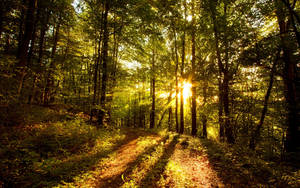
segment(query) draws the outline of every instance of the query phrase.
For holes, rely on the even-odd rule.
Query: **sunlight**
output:
[[[181,83],[179,83],[178,87],[181,88],[183,88],[183,95],[184,101],[187,101],[188,98],[192,96],[192,90],[191,92],[192,84],[188,81],[184,81],[183,83],[183,87]],[[172,95],[172,97],[173,99],[176,95],[175,91]],[[179,88],[178,98],[180,98],[180,90]],[[161,95],[163,96],[160,96],[162,99],[164,95]]]
[[[187,17],[187,21],[190,22],[192,21],[192,15],[188,15]]]
[[[123,67],[124,68],[132,70],[136,70],[137,68],[141,68],[141,64],[139,62],[135,61],[128,61],[124,60],[122,61],[121,62],[121,63]]]
[[[183,84],[182,88],[183,86],[183,97],[185,101],[191,96],[192,96],[192,91],[191,90],[192,84],[190,82],[184,81]]]
[[[159,96],[159,98],[163,98],[164,99],[168,98],[168,94],[166,93],[161,93]]]

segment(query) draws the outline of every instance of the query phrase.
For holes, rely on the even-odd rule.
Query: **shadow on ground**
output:
[[[143,131],[137,131],[130,129],[128,129],[126,134],[126,138],[121,142],[116,144],[111,150],[107,151],[101,151],[91,156],[87,155],[84,157],[79,158],[81,159],[75,160],[67,161],[58,165],[61,172],[60,174],[56,174],[53,178],[50,173],[46,175],[46,179],[52,179],[50,180],[56,179],[57,184],[61,183],[62,182],[70,182],[74,179],[72,178],[93,169],[92,169],[101,159],[106,158],[111,154],[123,147],[133,142],[142,136],[148,136],[153,135],[155,134]],[[116,179],[110,179],[111,181],[109,182],[114,182],[114,180],[120,182],[121,176],[121,175],[118,176],[114,178]],[[80,166],[72,165],[74,164],[80,164]],[[107,186],[111,187],[109,183],[105,187],[107,187]],[[151,151],[150,147],[147,151]],[[128,164],[129,167],[132,164]],[[60,178],[63,177],[65,178]]]
[[[167,164],[168,164],[169,159],[172,155],[174,153],[175,147],[178,142],[179,135],[175,135],[173,139],[167,146],[164,151],[162,155],[153,166],[151,170],[147,173],[141,181],[140,186],[141,187],[157,187],[156,182],[158,182],[165,169]]]
[[[102,159],[108,157],[112,153],[117,150],[121,147],[138,138],[138,135],[135,133],[130,133],[125,135],[127,136],[119,143],[116,143],[112,148],[101,150],[98,152],[92,154],[86,153],[82,153],[78,154],[74,153],[73,157],[69,158],[62,162],[53,161],[50,165],[42,167],[44,170],[40,172],[33,171],[25,177],[26,178],[16,184],[14,182],[10,182],[4,183],[4,187],[51,187],[56,186],[63,182],[72,182],[76,176],[83,174],[93,169],[96,164]]]
[[[157,143],[152,146],[145,148],[145,150],[137,156],[137,158],[133,161],[127,164],[127,166],[126,170],[113,177],[106,179],[100,180],[102,181],[97,184],[97,187],[101,187],[105,188],[110,187],[110,188],[115,187],[119,187],[124,183],[124,179],[128,176],[132,174],[135,167],[142,163],[144,161],[144,157],[147,155],[149,155],[153,152],[154,152],[156,147],[162,142],[166,142],[166,141],[168,138],[168,136],[165,136],[157,141]]]

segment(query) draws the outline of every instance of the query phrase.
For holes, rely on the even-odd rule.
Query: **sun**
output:
[[[178,86],[179,90],[179,92],[177,96],[178,98],[180,98],[181,92],[181,87],[183,90],[183,98],[185,103],[189,97],[190,98],[192,95],[192,90],[191,92],[192,84],[188,81],[183,81],[185,82],[180,82]],[[168,96],[164,94],[161,94],[160,96],[161,98],[165,98]],[[176,95],[175,91],[172,96],[173,97],[175,97]]]
[[[192,84],[190,82],[186,81],[184,81],[183,84],[182,89],[183,87],[183,96],[184,100],[188,100],[187,99],[192,96],[192,90],[191,92]]]

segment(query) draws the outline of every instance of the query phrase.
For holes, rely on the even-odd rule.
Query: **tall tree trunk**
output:
[[[108,45],[109,39],[108,20],[108,13],[110,8],[109,5],[110,1],[108,0],[107,0],[103,3],[105,3],[105,11],[103,17],[103,44],[102,69],[103,72],[102,77],[102,87],[100,100],[100,104],[102,109],[100,111],[98,120],[100,126],[103,126],[105,114],[106,104],[106,95],[108,72],[107,68],[108,56]]]
[[[225,135],[224,132],[224,126],[223,109],[223,88],[221,78],[218,78],[218,93],[219,91],[218,98],[218,113],[219,129],[219,138],[222,143],[224,140]]]
[[[225,51],[225,57],[224,62],[225,60],[225,66],[223,70],[223,76],[224,74],[223,81],[223,101],[225,117],[225,132],[226,138],[228,143],[232,144],[236,141],[235,140],[233,133],[233,128],[231,123],[231,119],[229,107],[229,85],[230,77],[228,61],[229,61],[229,45],[227,37],[228,32],[227,29],[227,5],[225,2],[224,9],[225,25],[224,28],[224,39],[225,47],[224,45]]]
[[[224,74],[223,87],[223,101],[225,117],[225,134],[226,136],[227,142],[233,144],[235,141],[233,134],[233,131],[232,126],[230,120],[229,102],[229,80],[228,75],[229,77],[227,70]]]
[[[99,66],[101,59],[101,35],[98,42],[96,39],[95,44],[96,44],[95,55],[96,56],[95,60],[94,77],[94,87],[93,89],[94,91],[92,104],[95,105],[96,103],[97,91],[98,79],[97,75],[98,77]]]
[[[202,125],[203,127],[202,126],[203,137],[206,138],[207,138],[207,118],[205,113],[206,112],[202,113]],[[204,80],[203,89],[203,109],[204,111],[206,107],[207,97],[207,89],[208,85],[207,80]]]
[[[94,77],[94,86],[93,91],[94,91],[93,95],[93,99],[92,104],[94,105],[99,104],[100,100],[100,96],[101,80],[101,70],[100,68],[102,59],[103,41],[102,42],[103,36],[103,25],[104,11],[102,11],[101,16],[100,32],[98,41],[96,38],[95,43],[95,60]],[[94,106],[91,113],[91,121],[92,119],[92,115],[95,114],[95,115],[97,114],[99,110],[98,109],[94,109]],[[95,31],[95,34],[97,34],[97,31]]]
[[[172,105],[169,106],[168,119],[168,130],[171,131],[172,127]],[[168,98],[169,104],[172,100],[172,84],[170,84],[170,93]]]
[[[168,122],[168,131],[171,131],[172,127],[172,107],[169,107],[169,111]]]
[[[256,128],[252,135],[250,140],[249,147],[250,149],[254,150],[258,140],[259,140],[260,136],[260,131],[262,126],[264,122],[265,116],[267,112],[268,108],[268,102],[271,92],[272,86],[273,88],[273,83],[274,73],[276,69],[276,66],[278,59],[279,61],[280,55],[281,50],[279,50],[277,54],[276,58],[273,64],[270,74],[269,83],[267,91],[265,96],[263,109],[262,110],[261,117],[259,123]]]
[[[192,130],[191,134],[194,136],[196,136],[197,132],[196,115],[196,86],[195,80],[196,82],[195,75],[195,55],[195,26],[194,9],[194,0],[192,0],[192,58],[191,62],[192,66],[192,102],[191,112],[192,124]]]
[[[51,89],[53,88],[54,84],[54,74],[56,67],[55,57],[57,46],[57,45],[59,38],[60,23],[58,23],[55,29],[55,33],[53,30],[54,35],[53,48],[52,46],[51,57],[50,68],[47,75],[46,80],[46,85],[44,93],[44,105],[49,105],[50,100],[51,96]]]
[[[3,4],[1,2],[0,7],[0,40],[2,35],[3,29],[3,24],[4,10]]]
[[[32,63],[32,58],[35,46],[35,42],[37,35],[36,37],[36,32],[38,24],[38,23],[40,20],[40,14],[41,8],[39,4],[38,5],[36,17],[34,24],[34,28],[32,34],[32,39],[31,41],[29,50],[27,60],[28,63],[27,64],[28,67],[31,67]],[[31,87],[31,91],[34,91],[35,89],[36,84],[37,82],[37,78],[35,74],[33,77],[33,86]],[[31,104],[33,99],[34,92],[31,92],[28,97],[28,104]]]
[[[33,101],[36,95],[37,91],[37,84],[40,77],[42,65],[42,61],[44,53],[44,45],[45,35],[48,28],[49,16],[49,12],[47,12],[46,18],[44,22],[43,23],[41,30],[40,28],[39,46],[38,57],[37,61],[37,65],[41,67],[39,68],[34,76],[33,83],[33,87],[31,95],[30,94],[29,99],[28,103],[31,104]]]
[[[281,46],[283,51],[284,71],[284,82],[285,90],[284,88],[285,97],[287,105],[287,129],[285,147],[287,152],[295,152],[299,150],[300,146],[299,137],[300,139],[299,116],[297,106],[299,98],[297,98],[296,79],[297,81],[296,66],[296,62],[293,61],[291,57],[292,55],[291,43],[288,31],[288,25],[286,19],[287,16],[283,7],[283,3],[279,0],[275,0],[276,12],[279,27],[280,31]]]
[[[178,79],[178,71],[179,63],[177,44],[176,30],[173,22],[173,29],[174,39],[174,43],[175,49],[174,47],[175,55],[175,60],[176,64],[175,71],[175,81],[176,87],[175,104],[175,120],[176,128],[176,132],[179,132],[179,128],[178,113],[178,101],[179,103],[178,96],[179,92]]]
[[[31,39],[30,46],[28,53],[27,62],[29,68],[31,66],[31,62],[35,46],[36,32],[37,28],[40,18],[41,9],[39,4],[38,3],[37,12],[35,18]]]
[[[296,0],[293,1],[292,5],[291,5],[289,0],[281,0],[284,5],[285,5],[289,12],[289,18],[291,22],[292,28],[296,36],[297,41],[298,45],[298,48],[300,48],[300,35],[297,29],[295,19],[294,19],[295,17],[297,21],[299,25],[300,24],[300,20],[299,15],[295,12],[294,8],[296,4]]]
[[[151,82],[152,88],[151,86],[152,90],[152,104],[150,116],[150,127],[151,129],[155,127],[155,53],[153,48],[152,55],[152,75]]]
[[[180,128],[179,133],[182,134],[184,133],[184,106],[183,89],[183,85],[184,69],[185,53],[185,37],[186,31],[184,28],[184,32],[182,38],[182,55],[181,62],[182,60],[181,69],[181,75],[182,81],[180,91]],[[184,0],[184,22],[186,19],[186,0]]]
[[[24,34],[24,23],[26,12],[26,7],[29,6],[25,4],[27,4],[27,1],[26,0],[22,0],[22,3],[20,7],[21,7],[21,14],[19,20],[20,18],[19,22],[19,26],[18,41],[18,47],[16,57],[19,58],[21,53],[23,42]]]
[[[143,119],[142,118],[143,114],[141,102],[142,98],[141,94],[142,96],[142,94],[140,90],[138,90],[138,97],[139,111],[139,127],[142,128],[143,126],[143,122],[142,121]]]
[[[34,25],[34,14],[36,7],[36,1],[38,0],[29,0],[27,12],[26,16],[25,31],[23,39],[21,43],[19,59],[19,62],[17,66],[17,79],[19,82],[19,84],[17,88],[17,95],[20,96],[21,90],[23,86],[24,77],[26,72],[27,60],[28,54],[29,44],[32,38],[33,29]]]
[[[221,51],[219,45],[220,41],[219,43],[220,38],[217,24],[216,15],[216,6],[215,1],[210,1],[210,7],[211,15],[213,26],[215,41],[215,45],[217,61],[219,72],[218,85],[219,95],[218,93],[219,103],[218,107],[219,123],[219,136],[221,141],[224,141],[224,130],[223,111],[223,85],[222,80],[224,69],[222,62],[221,55]]]
[[[101,43],[99,38],[99,43],[96,39],[95,42],[95,60],[93,80],[94,87],[93,88],[93,96],[91,112],[90,116],[90,120],[91,122],[93,120],[93,116],[97,114],[97,109],[95,109],[97,93],[98,79],[98,71],[99,67],[100,55],[99,50],[100,52],[100,47]]]
[[[109,104],[107,108],[108,113],[109,113],[108,120],[110,123],[111,119],[111,110],[112,106],[111,105],[114,98],[114,89],[117,84],[116,82],[117,82],[116,76],[117,74],[118,56],[119,50],[119,41],[117,33],[117,25],[115,22],[116,16],[114,13],[114,17],[113,34],[113,43],[112,60],[112,69],[109,75],[109,77],[111,81],[110,88],[110,96],[111,96],[107,102]],[[121,32],[122,28],[123,25],[122,24],[119,32]],[[139,112],[137,112],[137,118],[139,118]],[[137,126],[139,126],[139,122],[137,120]]]

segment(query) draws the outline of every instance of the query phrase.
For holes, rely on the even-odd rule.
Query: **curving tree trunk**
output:
[[[264,121],[268,108],[268,102],[271,92],[271,90],[273,86],[274,75],[276,68],[277,60],[278,62],[280,55],[280,51],[282,50],[279,50],[277,54],[276,58],[273,64],[270,74],[269,83],[268,87],[264,100],[264,105],[262,111],[260,120],[255,130],[252,135],[250,140],[249,147],[250,149],[254,150],[256,145],[259,140],[260,136],[260,131],[263,125]]]

